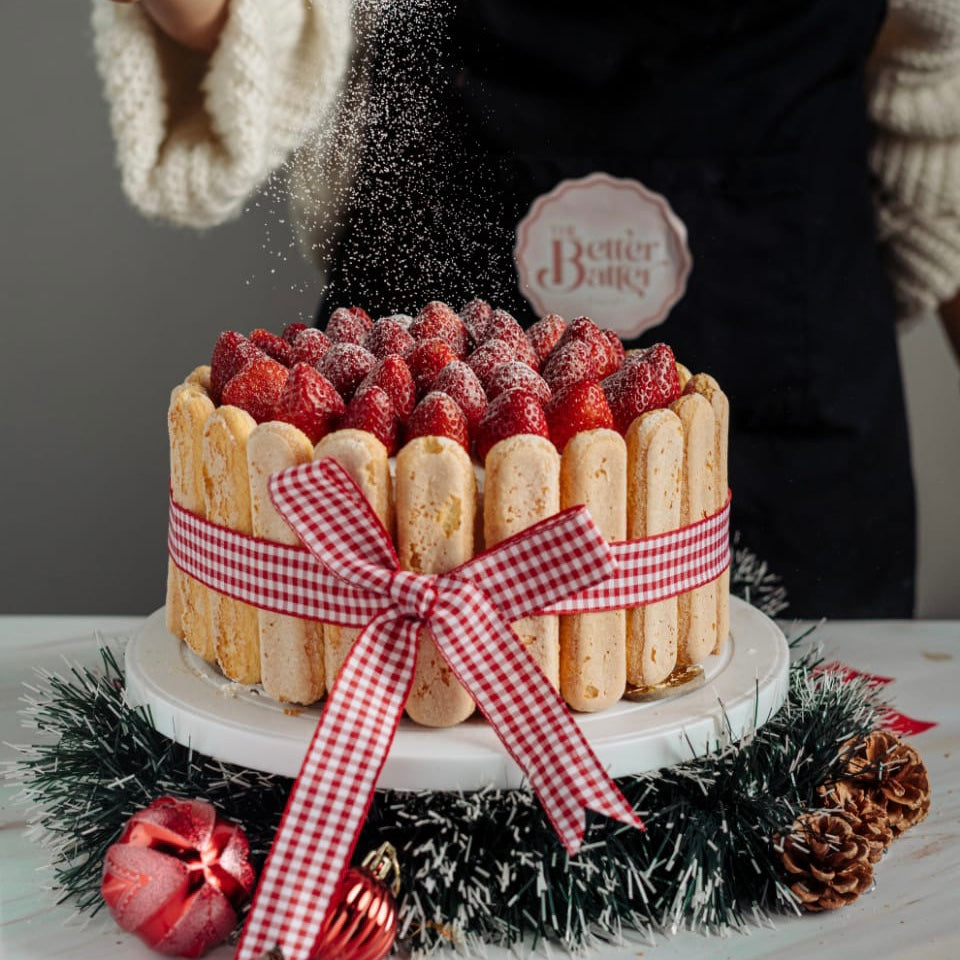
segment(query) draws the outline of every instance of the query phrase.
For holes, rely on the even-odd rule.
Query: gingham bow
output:
[[[333,575],[361,589],[357,597],[369,596],[369,622],[352,647],[325,706],[267,862],[237,954],[237,960],[253,960],[278,945],[285,960],[309,960],[338,882],[351,856],[413,680],[419,629],[427,625],[442,655],[526,775],[568,852],[578,851],[585,828],[586,807],[640,828],[642,824],[602,767],[562,701],[511,630],[509,623],[610,577],[614,565],[607,545],[584,508],[564,511],[445,574],[427,576],[401,570],[389,536],[347,473],[332,460],[318,460],[276,474],[269,483],[273,502],[307,548]]]
[[[435,576],[412,573],[408,571],[397,570],[392,573],[389,588],[389,595],[397,610],[408,618],[426,622],[431,618],[439,596]]]

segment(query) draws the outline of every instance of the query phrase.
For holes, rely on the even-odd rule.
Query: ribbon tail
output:
[[[572,856],[578,853],[582,845],[586,829],[585,810],[589,809],[642,831],[646,829],[642,821],[614,783],[599,764],[594,754],[593,759],[596,765],[590,785],[574,785],[572,795],[576,807],[571,810],[569,804],[554,802],[555,784],[538,782],[531,776],[530,783],[555,831],[568,853]],[[592,750],[587,744],[587,748],[592,755]]]
[[[464,583],[453,601],[438,604],[430,626],[440,652],[461,683],[466,687],[514,760],[524,772],[568,853],[575,854],[581,846],[586,826],[584,810],[588,808],[639,829],[644,829],[640,819],[603,767],[567,707],[510,628],[479,589]],[[464,637],[463,604],[472,607],[468,637]]]
[[[564,747],[542,751],[542,758],[537,762],[526,761],[528,780],[561,842],[570,855],[575,855],[581,848],[586,829],[585,811],[589,809],[637,829],[645,830],[643,822],[602,765],[566,706],[561,700],[560,709],[566,711]],[[517,761],[521,762],[523,755],[514,752],[502,735],[500,726],[495,725],[496,732]]]
[[[255,960],[278,945],[285,960],[309,960],[336,889],[350,858],[373,796],[374,788],[393,741],[413,679],[417,648],[417,625],[388,611],[372,620],[355,641],[327,701],[291,794],[264,871],[236,955],[236,960]]]

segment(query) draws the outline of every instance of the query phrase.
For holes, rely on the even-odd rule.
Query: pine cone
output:
[[[804,909],[813,912],[835,909],[854,901],[873,884],[873,872],[868,841],[856,833],[856,818],[842,812],[830,813],[815,810],[799,815],[786,838],[778,839],[777,843],[790,888]]]
[[[894,833],[887,816],[885,808],[875,804],[863,790],[858,787],[852,787],[848,780],[819,789],[823,807],[844,812],[854,818],[854,831],[868,843],[868,857],[871,863],[878,863],[894,838]]]
[[[883,810],[895,838],[927,816],[930,808],[930,787],[927,771],[917,751],[894,735],[877,729],[864,740],[845,747],[845,791],[859,808],[866,809],[872,805]]]

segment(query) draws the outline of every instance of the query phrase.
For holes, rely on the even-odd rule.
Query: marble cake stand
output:
[[[738,739],[762,724],[780,708],[787,695],[789,655],[785,636],[772,620],[742,601],[731,598],[731,638],[722,654],[707,659],[704,685],[663,700],[642,703],[623,701],[600,714],[574,714],[597,754],[613,777],[653,770],[702,755],[729,739]],[[321,711],[320,707],[296,708],[269,700],[259,688],[233,684],[167,632],[162,608],[151,615],[126,648],[126,687],[129,702],[149,707],[155,727],[173,740],[228,763],[295,778]],[[522,784],[522,774],[487,724],[479,717],[445,730],[423,728],[403,719],[377,787],[405,790],[472,790],[484,787],[514,788]]]

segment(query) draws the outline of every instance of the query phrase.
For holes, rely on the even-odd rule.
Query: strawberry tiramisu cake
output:
[[[608,541],[639,539],[672,530],[712,515],[726,503],[728,403],[710,374],[691,374],[664,343],[627,353],[618,337],[584,317],[567,321],[552,313],[525,330],[505,311],[475,299],[458,311],[441,302],[430,302],[414,317],[398,314],[374,320],[360,307],[337,308],[323,331],[292,322],[281,333],[224,331],[217,340],[209,366],[198,367],[172,392],[169,410],[172,496],[179,505],[219,525],[281,543],[297,543],[267,495],[267,479],[279,470],[320,457],[333,457],[349,472],[394,540],[402,568],[422,573],[444,573],[486,548],[567,507],[584,504]],[[679,668],[699,663],[720,650],[729,629],[727,575],[683,595],[629,610],[529,618],[513,623],[514,631],[575,711],[601,711],[618,701],[627,689],[661,685]],[[168,629],[234,682],[257,685],[276,700],[305,705],[321,699],[331,686],[357,631],[262,611],[209,589],[170,564],[166,610]],[[466,719],[475,707],[423,630],[408,715],[421,724],[449,727]]]

